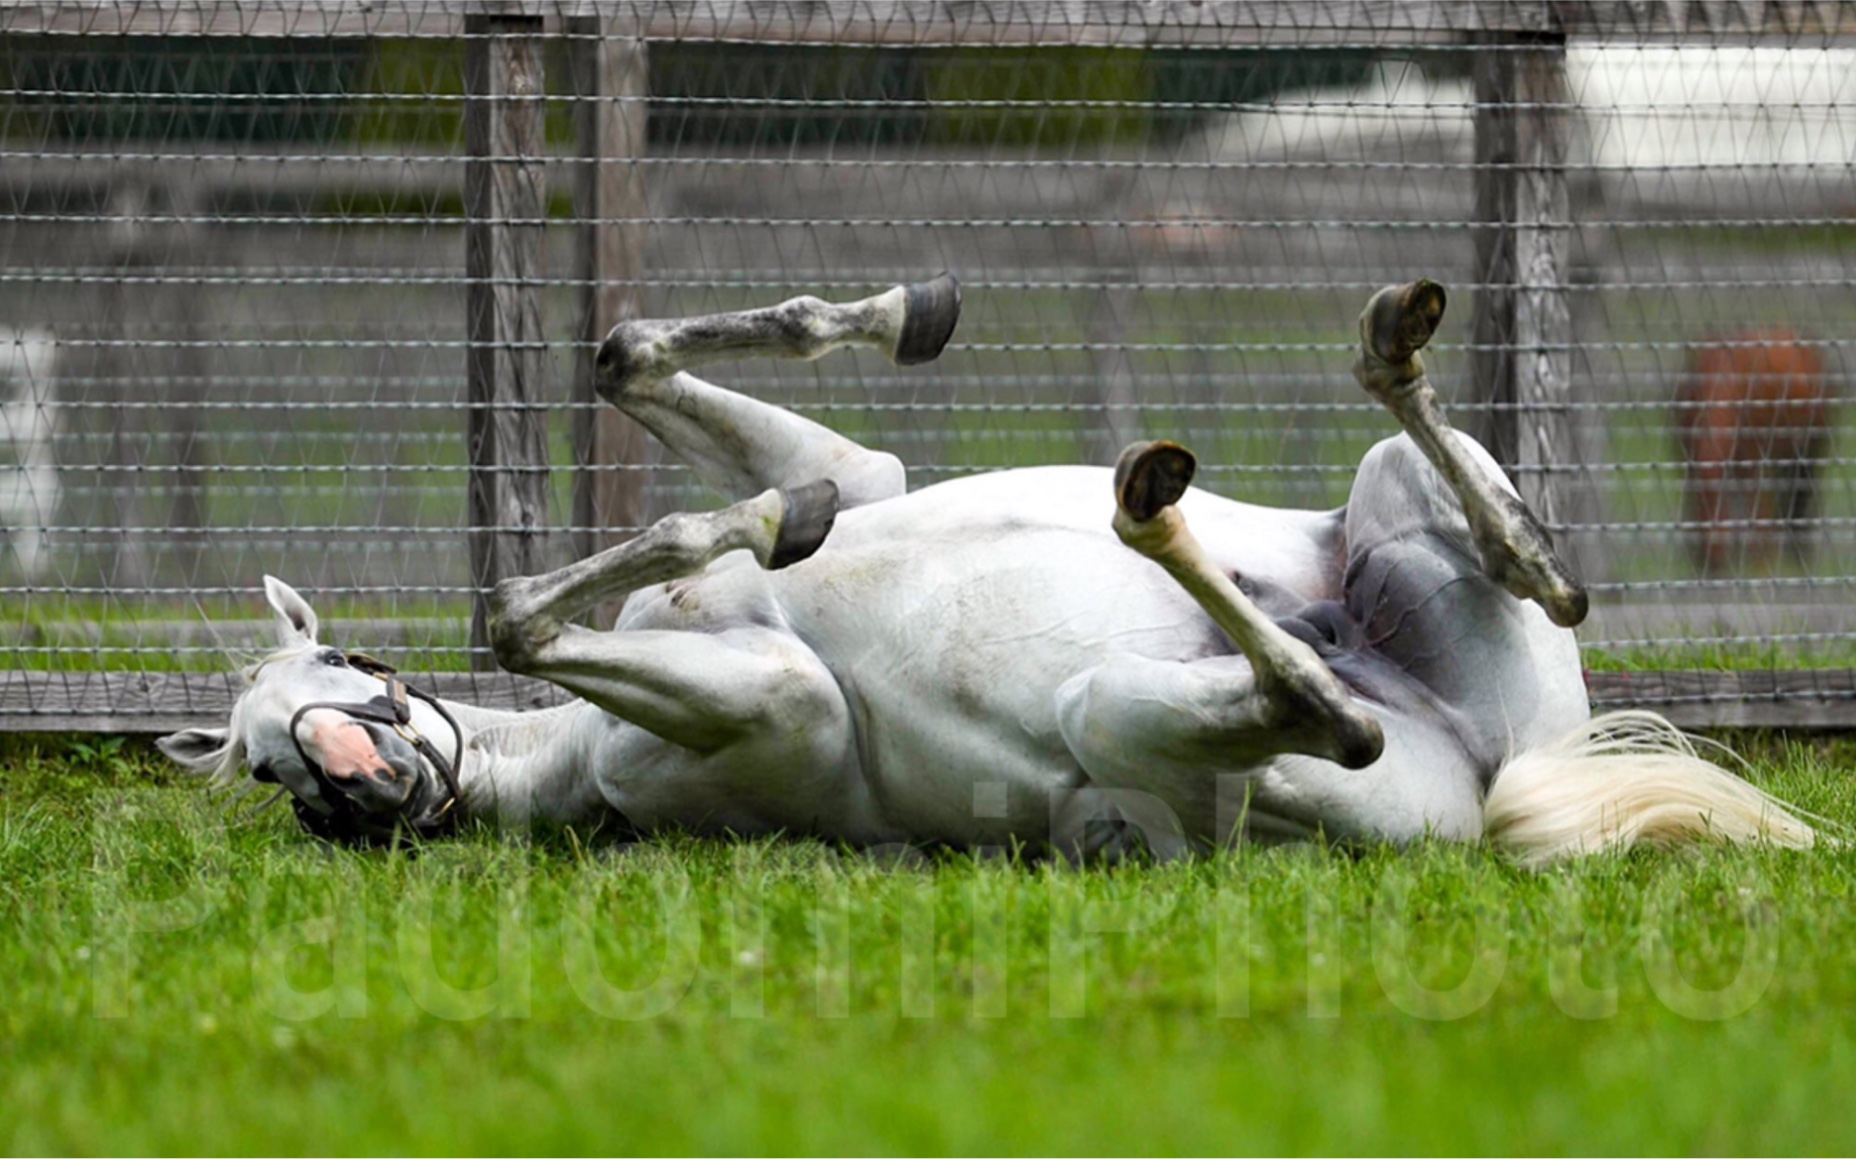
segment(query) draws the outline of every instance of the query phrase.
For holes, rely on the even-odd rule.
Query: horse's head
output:
[[[399,827],[430,833],[445,826],[457,797],[456,768],[461,730],[434,699],[408,689],[387,666],[366,656],[317,643],[317,616],[302,596],[281,581],[265,577],[267,598],[277,617],[279,649],[246,671],[247,687],[234,704],[227,729],[186,729],[159,740],[161,750],[181,765],[230,785],[245,777],[288,789],[303,827],[320,837],[358,843],[390,840]]]

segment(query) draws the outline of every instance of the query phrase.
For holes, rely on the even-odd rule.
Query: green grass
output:
[[[804,842],[720,843],[674,838],[627,850],[588,834],[515,838],[478,831],[410,856],[325,850],[297,834],[282,809],[232,824],[138,741],[12,739],[0,752],[0,1147],[13,1152],[869,1151],[1225,1151],[1830,1152],[1856,1148],[1856,1125],[1838,1110],[1856,1078],[1856,971],[1856,849],[1790,855],[1754,850],[1601,858],[1550,875],[1525,875],[1479,848],[1246,850],[1190,863],[1076,870],[950,855],[896,863]],[[1856,744],[1744,739],[1761,781],[1789,799],[1845,823],[1856,818]],[[647,988],[670,980],[655,1010]]]

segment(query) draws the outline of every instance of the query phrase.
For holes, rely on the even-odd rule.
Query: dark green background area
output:
[[[1177,138],[1201,123],[1206,109],[1167,107],[1263,101],[1284,90],[1349,83],[1363,76],[1371,55],[1356,51],[1146,51],[1111,49],[888,49],[671,42],[650,48],[651,142],[692,145],[1007,145],[1046,148]],[[19,99],[19,110],[53,139],[98,142],[153,139],[171,142],[450,144],[461,140],[461,103],[402,103],[396,96],[455,97],[462,94],[462,44],[443,42],[174,37],[160,39],[123,37],[73,45],[65,39],[0,38],[0,85],[36,94]],[[563,49],[557,42],[547,48],[551,92],[569,92]],[[572,138],[568,109],[558,104],[550,109],[550,137],[562,143]],[[824,105],[847,100],[879,106],[854,111]]]

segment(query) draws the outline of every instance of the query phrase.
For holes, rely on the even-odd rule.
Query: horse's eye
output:
[[[328,652],[324,657],[324,661],[325,665],[335,667],[347,667],[347,662],[345,657],[341,652]]]

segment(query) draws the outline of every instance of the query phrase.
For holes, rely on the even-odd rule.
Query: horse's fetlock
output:
[[[1394,411],[1418,393],[1425,381],[1425,373],[1422,358],[1415,354],[1400,363],[1392,363],[1364,350],[1355,363],[1353,370],[1356,380],[1373,398]]]
[[[1155,558],[1165,554],[1183,528],[1184,518],[1174,506],[1163,507],[1152,519],[1138,520],[1125,509],[1118,509],[1111,524],[1124,545],[1145,556]]]

